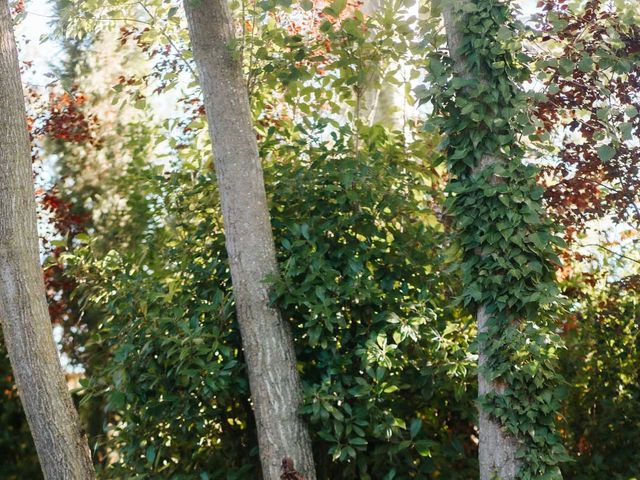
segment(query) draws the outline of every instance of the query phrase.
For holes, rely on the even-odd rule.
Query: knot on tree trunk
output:
[[[281,480],[305,480],[307,479],[294,469],[294,461],[288,457],[284,457],[282,461],[282,474],[280,477]]]

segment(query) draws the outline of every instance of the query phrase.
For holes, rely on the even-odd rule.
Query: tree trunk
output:
[[[502,480],[510,480],[515,479],[521,464],[516,458],[516,453],[518,449],[518,444],[515,438],[504,431],[498,420],[491,417],[481,406],[478,413],[479,441],[479,458],[480,480],[492,480],[497,475]],[[478,375],[478,394],[482,396],[494,391],[501,394],[504,390],[504,384],[488,381],[481,372],[487,360],[483,347],[479,344]],[[478,308],[476,315],[478,333],[485,332],[488,317],[483,306]]]
[[[61,479],[80,480],[93,479],[95,475],[86,438],[83,433],[64,378],[53,336],[45,295],[42,269],[39,260],[36,211],[34,199],[30,149],[23,93],[20,80],[18,59],[8,1],[2,0],[0,4],[0,320],[16,383],[35,444],[44,476],[48,480]]]
[[[404,102],[403,93],[399,92],[401,88],[383,80],[380,70],[386,70],[397,67],[396,63],[386,60],[380,60],[377,66],[370,66],[371,73],[366,75],[365,85],[361,115],[361,120],[367,125],[379,124],[391,130],[403,130],[403,120],[402,107]],[[374,16],[379,13],[382,8],[388,8],[385,4],[387,0],[364,0],[360,9],[368,17]]]
[[[282,318],[278,310],[269,306],[267,278],[278,273],[261,164],[250,109],[248,95],[240,64],[232,49],[234,37],[231,15],[225,0],[184,0],[194,57],[198,67],[214,152],[214,161],[220,197],[237,314],[248,371],[264,480],[279,480],[284,457],[292,459],[297,470],[309,480],[316,480],[310,438],[306,426],[298,412],[301,395],[292,336],[289,326]]]
[[[478,423],[479,433],[479,458],[480,480],[492,480],[496,475],[502,480],[511,480],[515,478],[521,463],[515,458],[518,447],[517,440],[511,435],[504,431],[499,422],[488,414],[480,406]],[[483,78],[473,78],[468,69],[464,59],[458,54],[462,37],[454,11],[460,11],[461,6],[469,0],[451,0],[442,4],[449,53],[454,62],[454,69],[457,76],[482,83]],[[479,397],[491,392],[502,393],[505,386],[496,381],[491,382],[485,378],[482,372],[487,360],[483,345],[479,342],[478,377]],[[490,166],[504,160],[497,157],[485,155],[475,167],[473,173],[477,173]],[[485,332],[488,316],[484,306],[479,306],[476,315],[478,333]]]

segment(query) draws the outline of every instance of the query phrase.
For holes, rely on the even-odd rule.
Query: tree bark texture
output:
[[[40,265],[30,143],[28,134],[23,92],[21,85],[17,52],[8,1],[2,0],[0,4],[0,320],[16,383],[36,448],[45,480],[83,480],[95,478],[90,451],[65,381],[54,340],[46,301],[42,270]]]
[[[515,478],[521,463],[515,458],[518,447],[518,441],[503,429],[498,420],[492,417],[480,407],[478,419],[479,437],[479,458],[480,480],[492,480],[496,475],[502,480],[511,480]],[[483,78],[475,78],[468,69],[464,57],[459,53],[462,40],[462,33],[459,27],[459,19],[454,12],[459,11],[468,0],[452,0],[442,2],[443,15],[446,32],[449,53],[454,62],[455,74],[462,78],[482,82]],[[502,393],[505,386],[498,381],[488,381],[482,373],[488,359],[481,343],[477,346],[479,350],[478,369],[478,381],[479,395],[483,396],[491,392]],[[489,318],[485,306],[481,306],[477,309],[476,316],[478,333],[486,332],[486,325]],[[475,174],[490,166],[505,160],[486,154],[474,168]]]
[[[232,50],[234,37],[231,15],[226,0],[184,0],[194,57],[198,68],[214,153],[214,162],[220,197],[237,314],[247,366],[264,480],[276,480],[280,478],[284,458],[292,459],[296,469],[308,480],[316,479],[309,432],[299,413],[301,391],[291,331],[277,309],[269,305],[267,278],[277,274],[276,258],[262,171],[246,86],[239,61]]]

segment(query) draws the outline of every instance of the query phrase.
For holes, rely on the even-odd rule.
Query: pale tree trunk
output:
[[[403,127],[403,116],[402,107],[405,100],[398,90],[402,88],[392,84],[386,83],[376,68],[371,68],[371,72],[366,77],[367,84],[364,89],[362,106],[360,114],[361,120],[368,125],[379,124],[392,130],[401,130]],[[360,9],[365,15],[370,17],[376,15],[385,5],[389,0],[364,0]],[[383,61],[379,61],[378,68],[385,70],[393,68],[397,68],[398,65]],[[372,88],[379,82],[383,83],[380,87]]]
[[[8,2],[4,0],[0,2],[0,320],[16,383],[37,451],[44,477],[48,480],[87,480],[95,477],[86,437],[83,433],[66,384],[53,338],[46,300],[38,245],[36,211],[30,149],[23,93],[20,80],[18,59]]]
[[[518,443],[516,439],[502,428],[498,420],[492,417],[480,406],[478,423],[479,433],[479,458],[480,480],[490,480],[497,477],[503,480],[511,480],[515,478],[521,464],[516,458]],[[462,37],[454,11],[461,11],[461,6],[469,0],[450,0],[442,3],[443,15],[449,52],[454,62],[454,68],[456,76],[482,83],[483,78],[474,78],[467,67],[465,59],[459,53]],[[479,395],[483,396],[491,392],[502,393],[506,386],[498,381],[488,381],[482,373],[487,361],[484,345],[479,342],[478,379]],[[505,160],[486,154],[473,169],[473,173],[477,173],[488,167]],[[478,333],[487,332],[486,324],[489,318],[484,306],[479,306],[476,315]]]
[[[248,371],[264,480],[276,480],[280,478],[284,458],[293,459],[294,467],[309,480],[316,480],[310,440],[307,428],[299,413],[301,391],[291,331],[277,309],[269,305],[267,278],[277,274],[276,258],[262,171],[249,103],[248,94],[238,59],[232,50],[234,37],[231,16],[226,0],[184,0],[194,58],[198,67],[214,154],[214,161],[221,203],[236,309]]]

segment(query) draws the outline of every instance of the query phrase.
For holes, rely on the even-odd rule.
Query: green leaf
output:
[[[573,62],[569,59],[564,57],[560,59],[559,64],[560,73],[565,76],[570,75],[573,71],[575,66]]]
[[[590,56],[584,55],[583,55],[577,64],[578,67],[582,72],[587,73],[591,71],[593,67],[593,61]]]
[[[368,444],[367,440],[361,437],[353,437],[348,440],[349,444],[359,446],[364,446]]]
[[[428,440],[421,440],[415,443],[416,450],[420,456],[426,457],[430,457],[431,456],[431,452],[432,442]]]
[[[305,239],[309,240],[309,225],[305,223],[304,225],[303,223],[300,230],[302,235]]]
[[[383,480],[394,480],[396,475],[396,470],[397,469],[393,468],[384,476]]]
[[[320,31],[325,33],[331,31],[332,29],[332,23],[327,20],[326,20],[321,24],[320,29]],[[338,455],[339,457],[339,452]]]
[[[74,238],[78,243],[83,243],[85,244],[90,242],[91,238],[88,234],[84,233],[79,233],[81,234],[77,234]]]
[[[156,457],[156,451],[155,446],[151,445],[149,445],[146,450],[146,457],[149,463],[153,463]]]
[[[503,25],[499,29],[496,36],[497,39],[503,42],[510,40],[513,36],[513,34],[511,30],[507,27]]]
[[[619,127],[623,140],[631,140],[633,137],[632,129],[633,131],[633,125],[628,122],[624,122],[619,125]]]
[[[597,108],[597,118],[601,120],[606,120],[609,116],[610,112],[610,108],[607,107]]]
[[[331,9],[337,14],[340,14],[345,8],[347,4],[347,0],[334,0],[331,5]]]
[[[409,431],[412,439],[416,437],[416,436],[420,431],[422,427],[422,421],[419,419],[414,419],[410,424]]]
[[[597,151],[598,155],[603,162],[606,162],[612,159],[616,154],[616,149],[615,149],[609,145],[603,145],[599,147],[598,146]]]

